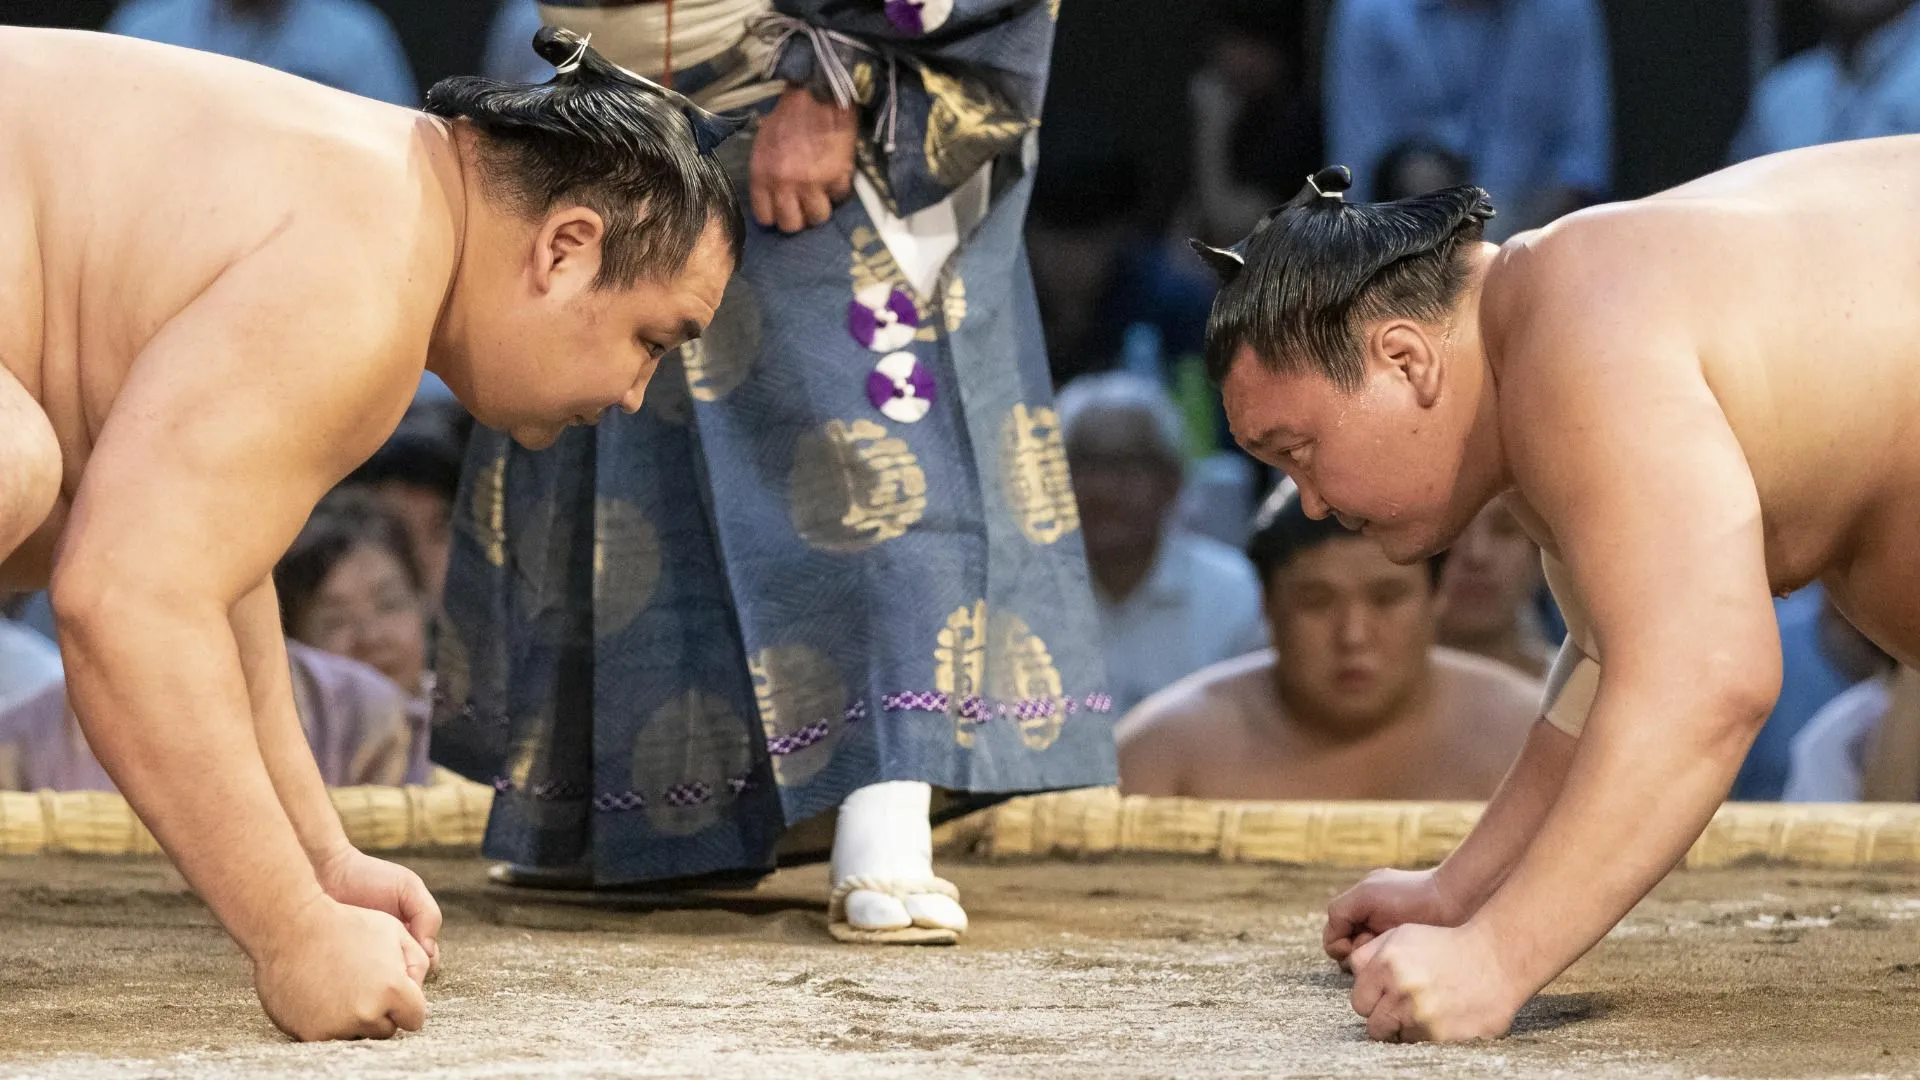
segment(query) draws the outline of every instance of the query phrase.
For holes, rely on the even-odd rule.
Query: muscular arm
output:
[[[1489,934],[1512,981],[1531,994],[1599,940],[1684,854],[1724,796],[1778,689],[1780,662],[1765,565],[1759,501],[1746,459],[1695,359],[1680,340],[1662,340],[1647,327],[1681,323],[1646,297],[1612,306],[1592,275],[1548,275],[1533,290],[1566,299],[1514,336],[1507,354],[1526,361],[1502,386],[1505,432],[1519,485],[1554,533],[1589,612],[1604,663],[1597,696],[1557,800],[1552,800],[1534,838],[1471,923]],[[1634,326],[1566,312],[1576,302],[1604,313],[1610,306],[1637,312]]]
[[[268,577],[250,591],[233,607],[230,618],[251,700],[255,734],[265,766],[279,800],[311,863],[318,865],[349,847],[295,707],[288,656],[273,581]]]
[[[401,332],[392,289],[380,296],[378,266],[362,257],[358,271],[342,229],[294,227],[229,270],[151,340],[130,371],[95,447],[77,496],[53,584],[71,697],[89,740],[111,775],[182,871],[254,958],[322,892],[301,841],[302,830],[323,830],[316,805],[298,798],[290,816],[275,782],[293,783],[283,734],[257,732],[246,670],[279,658],[278,690],[285,691],[283,645],[263,645],[265,594],[254,594],[321,494],[379,441],[386,397],[396,420],[417,373],[394,361]],[[265,762],[269,753],[282,760],[280,777]]]

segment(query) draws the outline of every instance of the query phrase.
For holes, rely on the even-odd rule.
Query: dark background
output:
[[[1602,0],[1610,29],[1616,106],[1617,196],[1636,197],[1717,169],[1745,107],[1754,50],[1751,31],[1753,0]],[[1123,145],[1141,161],[1149,191],[1166,191],[1184,172],[1188,136],[1184,126],[1184,86],[1198,58],[1197,22],[1191,0],[1066,0],[1061,14],[1043,142],[1045,155],[1092,153],[1110,145]],[[422,88],[439,78],[477,68],[494,8],[493,0],[376,0],[403,37]],[[114,0],[0,0],[0,22],[97,29],[114,9]],[[1808,0],[1780,0],[1772,10],[1779,56],[1812,44],[1815,24]]]

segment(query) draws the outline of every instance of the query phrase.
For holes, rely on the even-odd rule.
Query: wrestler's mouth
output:
[[[1334,510],[1334,516],[1343,527],[1352,532],[1360,532],[1369,524],[1366,519]]]

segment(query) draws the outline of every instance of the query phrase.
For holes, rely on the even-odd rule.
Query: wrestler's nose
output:
[[[628,415],[636,414],[643,405],[646,384],[642,383],[628,391],[617,403],[619,408]]]
[[[1330,505],[1307,485],[1296,480],[1296,483],[1302,509],[1308,517],[1314,520],[1322,520],[1329,516],[1331,509]]]

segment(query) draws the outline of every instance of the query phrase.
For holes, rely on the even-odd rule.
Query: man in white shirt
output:
[[[1179,529],[1174,520],[1184,474],[1180,415],[1165,389],[1155,380],[1124,371],[1078,378],[1060,391],[1058,407],[1100,619],[1103,646],[1116,717],[1167,685],[1210,664],[1265,647],[1259,583],[1247,557],[1230,546]]]

